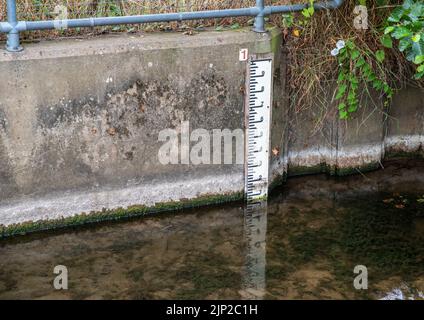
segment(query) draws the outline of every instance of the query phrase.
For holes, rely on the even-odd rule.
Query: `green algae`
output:
[[[381,164],[377,162],[373,162],[371,163],[362,165],[362,166],[350,168],[338,168],[337,167],[335,176],[339,176],[341,177],[360,173],[364,173],[371,172],[377,170],[381,168]]]
[[[310,166],[290,166],[288,170],[288,177],[296,177],[301,176],[318,174],[327,173],[332,173],[331,169],[328,165],[324,164],[318,164],[320,165]]]
[[[13,236],[24,235],[35,232],[67,228],[108,221],[113,221],[141,217],[153,214],[171,211],[178,211],[186,209],[208,206],[243,200],[244,196],[243,192],[237,192],[232,194],[218,195],[209,195],[200,197],[193,199],[183,199],[179,201],[166,202],[158,203],[151,207],[139,205],[132,206],[127,208],[120,208],[112,210],[103,210],[99,212],[84,213],[69,217],[49,220],[33,221],[8,226],[0,225],[0,239]]]
[[[356,167],[346,167],[344,168],[332,166],[325,164],[321,164],[313,166],[291,166],[288,171],[288,177],[295,177],[308,175],[321,174],[327,174],[331,176],[339,176],[341,177],[346,176],[378,170],[381,166],[381,164],[377,162],[371,162],[373,163],[366,164]]]
[[[407,151],[392,150],[388,150],[390,151],[386,152],[385,157],[387,159],[423,159],[424,157],[424,150],[418,150],[414,152],[409,152],[411,151],[405,152]]]

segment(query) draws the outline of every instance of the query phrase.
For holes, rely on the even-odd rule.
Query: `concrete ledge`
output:
[[[216,47],[228,44],[235,45],[240,45],[249,43],[253,43],[257,48],[253,51],[258,51],[261,46],[269,49],[269,45],[265,46],[261,45],[261,39],[266,43],[270,40],[267,34],[259,35],[247,29],[239,29],[241,30],[221,32],[215,31],[202,32],[192,36],[184,35],[181,33],[165,33],[129,34],[118,34],[82,39],[66,39],[51,41],[46,41],[25,45],[25,50],[19,53],[13,53],[2,50],[0,56],[0,62],[13,61],[40,60],[76,57],[112,55],[123,54],[133,52],[156,50],[166,50],[178,48],[188,48],[211,47],[210,50],[214,51]]]
[[[52,220],[67,218],[83,213],[88,214],[101,212],[105,210],[124,209],[137,205],[141,205],[147,208],[154,208],[158,203],[178,205],[183,200],[202,199],[206,200],[220,194],[220,202],[227,198],[233,200],[235,194],[243,194],[244,184],[243,176],[230,174],[228,175],[206,176],[196,179],[186,180],[182,179],[175,182],[154,182],[147,185],[137,185],[130,187],[115,189],[84,192],[74,192],[67,194],[53,194],[49,197],[34,200],[30,198],[3,204],[1,209],[2,213],[2,224],[6,226],[16,224],[21,224],[29,221]]]

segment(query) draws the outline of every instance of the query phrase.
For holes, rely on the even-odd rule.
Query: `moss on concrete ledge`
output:
[[[354,167],[338,168],[326,164],[322,164],[314,166],[309,167],[303,166],[298,166],[290,167],[288,171],[288,177],[292,177],[309,175],[318,174],[328,174],[332,176],[346,176],[360,173],[364,172],[368,172],[377,170],[382,166],[377,162],[372,162],[372,163],[361,165],[363,166]]]
[[[79,226],[94,223],[127,219],[146,216],[152,214],[171,211],[176,211],[198,207],[214,205],[242,200],[245,196],[241,191],[229,194],[221,195],[208,195],[193,199],[184,199],[177,201],[158,203],[154,207],[140,206],[135,205],[127,208],[119,208],[112,210],[105,210],[98,212],[84,213],[65,218],[50,220],[33,221],[6,226],[0,224],[0,239],[13,236],[24,235],[35,232]]]
[[[309,166],[311,167],[305,166],[290,166],[288,170],[288,177],[292,177],[309,175],[327,173],[333,175],[331,168],[328,165],[324,164],[319,164],[321,165]]]
[[[346,176],[360,173],[364,173],[374,171],[380,169],[381,167],[380,163],[376,162],[372,162],[372,163],[362,165],[362,166],[350,168],[337,168],[335,176]]]
[[[394,159],[398,158],[405,159],[420,159],[424,158],[424,150],[419,150],[412,152],[403,151],[395,150],[390,150],[386,152],[385,157],[387,159]]]

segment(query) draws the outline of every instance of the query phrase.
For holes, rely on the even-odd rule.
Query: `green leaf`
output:
[[[373,88],[377,89],[378,90],[382,90],[383,88],[383,83],[381,81],[377,80],[373,82]]]
[[[359,81],[357,77],[356,76],[352,76],[350,80],[351,84],[359,84]]]
[[[340,86],[339,86],[337,94],[335,99],[337,100],[341,99],[344,95],[346,91],[347,87],[347,86],[348,85],[344,84]]]
[[[350,113],[356,112],[358,108],[358,104],[356,103],[354,103],[350,105],[348,111]]]
[[[366,62],[364,58],[362,57],[358,59],[356,63],[356,67],[358,68],[362,67],[365,63]]]
[[[312,16],[311,12],[308,10],[310,8],[306,8],[302,10],[302,15],[306,18],[311,18]]]
[[[345,109],[346,108],[346,104],[345,103],[341,103],[338,105],[338,109],[341,111]]]
[[[387,48],[393,48],[393,43],[392,38],[388,35],[386,35],[381,38],[381,43]]]
[[[412,44],[410,40],[406,38],[407,39],[404,39],[400,40],[399,45],[399,49],[402,53],[403,52],[408,49],[408,48],[412,46]]]
[[[404,13],[404,9],[402,7],[398,7],[393,11],[391,15],[388,19],[389,22],[393,22],[398,23],[402,17]]]
[[[419,79],[423,78],[424,76],[424,71],[419,73],[418,73],[413,77],[418,80]]]
[[[417,55],[415,58],[414,63],[416,64],[420,64],[424,62],[424,55]]]
[[[283,14],[282,17],[282,22],[284,27],[288,28],[292,27],[294,23],[294,19],[293,14]]]
[[[365,64],[363,68],[362,69],[362,73],[367,77],[371,77],[371,76],[373,73],[369,65],[370,64]]]
[[[423,41],[418,42],[420,43],[412,43],[412,50],[415,55],[424,55],[424,45]]]
[[[407,53],[406,57],[407,61],[412,62],[414,62],[416,56],[412,50],[411,50]]]
[[[382,63],[385,59],[385,52],[382,50],[378,50],[375,55],[376,55],[376,58],[378,62]]]
[[[347,100],[351,102],[354,102],[356,100],[356,96],[354,91],[350,91],[348,95],[348,96]]]
[[[406,37],[412,36],[412,33],[408,28],[404,27],[398,27],[392,34],[393,37],[399,40],[400,39],[402,39]]]
[[[395,27],[391,26],[390,26],[386,28],[385,27],[384,33],[385,35],[389,34],[395,30]]]
[[[416,34],[412,37],[412,41],[416,43],[418,43],[420,41],[421,37],[422,36],[418,33]]]
[[[415,0],[405,0],[402,6],[403,9],[407,10],[411,8],[412,5],[413,7],[414,1]]]
[[[344,111],[340,111],[340,119],[344,120],[348,118],[348,112],[343,110]]]
[[[356,49],[354,49],[351,54],[351,59],[353,60],[357,59],[360,55],[360,51]]]

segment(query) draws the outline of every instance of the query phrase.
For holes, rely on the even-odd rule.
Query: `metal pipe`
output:
[[[302,11],[304,9],[309,7],[309,4],[298,4],[294,5],[290,5],[274,6],[267,7],[265,10],[265,14],[267,15],[279,13]],[[334,1],[320,2],[314,3],[314,7],[316,10],[329,9],[336,9],[338,8],[343,4],[344,0],[332,0]]]
[[[17,23],[18,25],[16,10],[16,0],[7,0],[7,16],[8,22],[11,28],[8,32],[7,37],[6,50],[12,52],[18,52],[23,50],[23,49],[20,45],[19,34],[19,30],[16,29]]]
[[[207,19],[246,16],[256,16],[258,12],[257,8],[253,7],[254,8],[248,8],[224,10],[203,11],[179,13],[171,13],[161,14],[143,15],[116,17],[106,17],[94,18],[76,19],[62,20],[60,24],[56,20],[44,21],[36,21],[26,22],[17,26],[19,31],[38,30],[55,29],[59,25],[64,25],[68,28],[87,27],[126,24],[136,24],[162,22],[179,21],[203,19]]]
[[[259,12],[256,17],[255,20],[253,31],[257,32],[258,33],[262,33],[266,32],[265,25],[265,9],[264,0],[256,0],[256,8],[257,8]]]
[[[256,7],[233,9],[174,13],[142,15],[115,17],[107,17],[59,20],[31,21],[17,21],[16,12],[16,0],[7,0],[8,18],[8,22],[0,22],[0,32],[8,33],[8,40],[6,50],[14,52],[21,51],[22,47],[19,44],[19,32],[24,31],[55,29],[59,29],[64,27],[69,28],[89,27],[126,24],[138,24],[160,22],[183,21],[187,20],[208,19],[247,16],[255,16],[254,32],[262,33],[266,31],[264,17],[276,13],[293,12],[300,11],[309,6],[309,4],[274,6],[264,6],[264,0],[256,0]],[[314,3],[315,9],[334,9],[339,7],[345,0],[331,0],[333,1]]]

